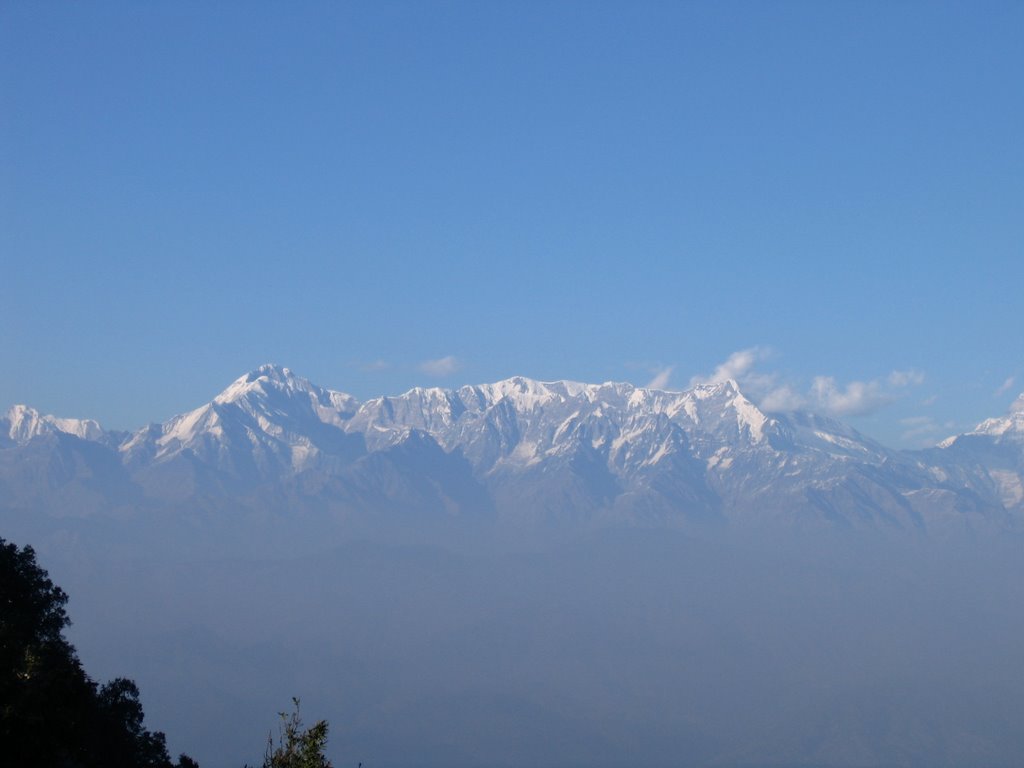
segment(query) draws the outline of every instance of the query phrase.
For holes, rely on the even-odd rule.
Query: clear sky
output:
[[[0,409],[19,401],[59,415],[95,417],[109,427],[133,428],[204,403],[240,374],[268,360],[359,397],[523,375],[683,387],[723,365],[762,400],[827,410],[893,445],[917,445],[1003,412],[1024,386],[1024,3],[1003,3],[433,3],[2,3],[0,18]]]

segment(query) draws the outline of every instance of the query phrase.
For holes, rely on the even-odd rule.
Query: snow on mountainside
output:
[[[623,421],[640,413],[653,419],[662,414],[672,421],[703,433],[717,433],[722,438],[744,436],[754,442],[761,441],[768,418],[740,394],[734,382],[699,387],[683,394],[641,389],[624,383],[586,384],[565,381],[539,382],[518,376],[498,383],[463,387],[457,390],[415,389],[400,396],[373,400],[362,405],[345,429],[366,433],[384,444],[393,440],[395,435],[411,428],[427,431],[446,448],[467,447],[485,469],[491,469],[499,460],[507,464],[526,464],[568,449],[581,439],[582,432],[594,431],[592,446],[599,449],[607,439],[618,451],[625,444],[644,437],[646,424],[635,424],[631,433],[622,433]]]
[[[950,437],[925,454],[935,477],[942,482],[970,488],[979,494],[996,497],[1004,508],[1020,516],[1024,516],[1024,393],[1013,402],[1006,416],[987,419],[968,432]]]
[[[82,420],[44,415],[32,408],[22,405],[13,405],[0,419],[0,432],[6,435],[9,440],[17,444],[24,444],[36,436],[58,432],[70,434],[85,440],[99,440],[105,435],[104,431],[96,421],[89,419]]]
[[[167,462],[183,456],[250,478],[271,477],[302,470],[325,455],[339,454],[348,457],[359,450],[339,428],[355,410],[355,399],[348,395],[321,388],[280,366],[264,365],[235,381],[211,402],[159,425],[151,425],[135,433],[119,447],[128,465]]]
[[[676,525],[695,520],[731,524],[787,521],[816,524],[918,528],[955,521],[1006,521],[1006,515],[1022,513],[1021,461],[1024,431],[1024,395],[1006,418],[986,421],[978,429],[924,453],[891,451],[836,420],[805,413],[766,414],[746,398],[732,379],[672,393],[621,383],[541,382],[522,377],[457,389],[415,388],[403,394],[364,401],[318,386],[282,367],[266,364],[239,378],[206,405],[123,437],[105,434],[95,422],[54,419],[18,405],[0,423],[9,451],[28,445],[36,434],[65,434],[114,445],[116,462],[125,468],[122,491],[169,503],[201,498],[215,508],[221,498],[237,502],[344,510],[347,514],[373,508],[467,511],[467,504],[511,519],[534,518]],[[93,475],[78,469],[78,481],[95,490]],[[10,459],[1,471],[16,474],[17,461]]]
[[[987,419],[976,426],[974,430],[964,434],[950,437],[940,443],[939,447],[948,448],[959,439],[963,437],[980,435],[998,439],[1018,441],[1024,441],[1024,394],[1021,394],[1010,407],[1006,416]]]

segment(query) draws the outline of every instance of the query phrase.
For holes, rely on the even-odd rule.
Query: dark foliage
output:
[[[37,565],[32,547],[21,548],[0,538],[0,738],[5,764],[21,766],[51,766],[63,768],[172,768],[163,733],[147,731],[137,686],[130,680],[119,678],[99,687],[84,671],[73,648],[62,635],[70,621],[65,610],[67,595],[49,579],[47,572]],[[177,764],[181,768],[196,768],[196,763],[183,754]]]
[[[272,736],[268,739],[268,744],[262,768],[332,768],[330,761],[324,755],[328,732],[328,723],[322,720],[308,728],[304,728],[300,715],[300,703],[298,698],[292,698],[294,710],[290,715],[283,712],[279,713],[281,720],[279,737],[276,746]]]

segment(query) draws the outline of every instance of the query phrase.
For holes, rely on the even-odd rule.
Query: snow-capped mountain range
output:
[[[540,382],[521,377],[459,389],[415,388],[401,395],[360,402],[347,394],[322,388],[282,367],[267,364],[238,379],[210,402],[192,411],[130,433],[104,431],[95,421],[55,418],[18,404],[0,417],[0,512],[33,512],[73,516],[219,506],[294,514],[313,509],[344,518],[392,514],[492,517],[507,521],[660,526],[789,524],[922,530],[950,526],[1017,528],[1024,518],[1024,394],[1005,417],[989,420],[926,451],[891,451],[836,420],[808,413],[764,413],[731,380],[674,393],[619,383]]]

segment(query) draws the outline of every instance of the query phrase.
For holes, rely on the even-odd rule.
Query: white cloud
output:
[[[814,378],[811,388],[812,407],[834,416],[858,416],[870,414],[891,403],[898,398],[898,390],[911,386],[917,386],[924,382],[925,378],[923,373],[913,370],[900,371],[895,369],[884,379],[875,379],[867,381],[852,381],[840,386],[832,376],[819,376]]]
[[[647,383],[646,389],[664,390],[668,385],[674,366],[668,366],[656,372],[653,378]]]
[[[690,387],[701,385],[721,383],[730,379],[740,381],[752,370],[755,363],[767,357],[767,350],[756,347],[735,351],[708,376],[693,376],[690,381]]]
[[[897,388],[901,388],[909,386],[916,386],[922,384],[926,378],[922,372],[913,369],[909,369],[904,371],[893,370],[888,377],[888,381],[891,386]]]
[[[386,361],[382,359],[378,359],[372,361],[361,363],[359,365],[360,370],[367,372],[373,372],[387,370],[391,365]]]
[[[461,362],[454,356],[450,355],[437,359],[424,361],[419,365],[419,369],[423,372],[431,376],[442,377],[450,375],[456,372],[461,366]]]
[[[1005,394],[1011,390],[1015,383],[1015,376],[1010,376],[998,387],[994,393],[994,397],[999,397]]]
[[[763,347],[751,347],[733,353],[710,374],[693,376],[689,386],[720,383],[730,379],[737,381],[742,391],[763,410],[773,412],[807,410],[839,417],[858,416],[872,413],[897,399],[902,389],[921,385],[925,380],[925,374],[914,369],[894,370],[884,377],[840,383],[832,376],[821,375],[814,378],[806,392],[803,386],[789,381],[781,381],[776,373],[756,371],[756,365],[771,356],[771,350]]]
[[[783,385],[770,390],[760,399],[759,406],[763,410],[771,412],[781,412],[798,410],[806,407],[808,399],[789,385]]]
[[[834,377],[828,376],[816,376],[812,382],[811,391],[813,402],[817,409],[836,416],[857,416],[871,413],[892,402],[894,396],[884,391],[879,381],[852,381],[843,386],[838,385]]]

